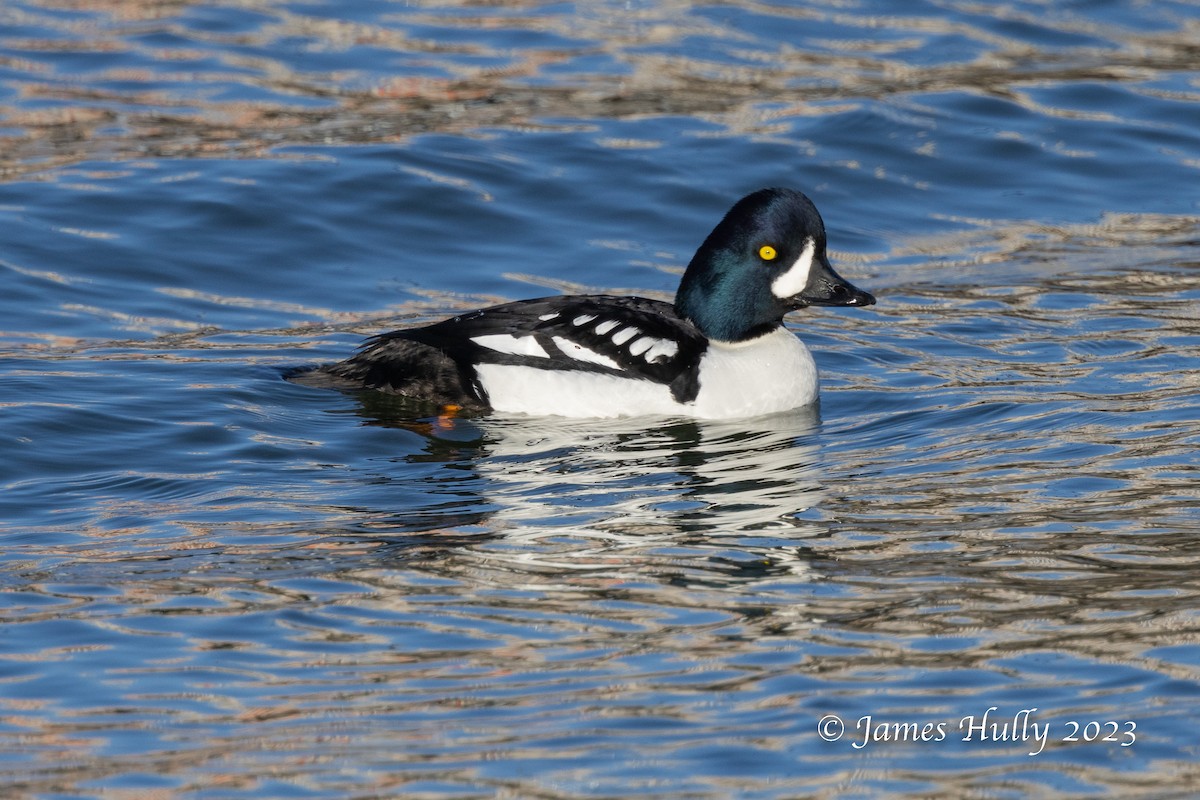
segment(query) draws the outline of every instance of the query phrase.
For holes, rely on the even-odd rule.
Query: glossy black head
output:
[[[692,321],[710,340],[741,341],[760,335],[780,324],[786,312],[811,305],[838,306],[858,306],[874,304],[874,296],[849,284],[832,269],[826,255],[825,226],[814,204],[802,193],[789,189],[776,188],[759,190],[739,200],[704,241],[688,266],[675,299],[676,312]]]

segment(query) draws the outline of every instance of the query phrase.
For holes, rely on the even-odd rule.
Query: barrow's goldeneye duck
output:
[[[781,324],[786,313],[809,306],[866,306],[876,299],[840,277],[827,261],[825,224],[810,199],[796,190],[774,188],[757,191],[739,200],[703,242],[686,269],[673,304],[644,298],[600,295],[559,296],[513,302],[466,313],[432,325],[389,332],[370,338],[352,358],[297,376],[300,382],[342,388],[371,388],[459,409],[582,417],[654,414],[716,419],[756,416],[809,405],[818,399],[818,373],[807,347]]]

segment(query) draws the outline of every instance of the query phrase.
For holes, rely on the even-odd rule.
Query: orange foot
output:
[[[453,421],[462,407],[458,405],[448,404],[443,406],[441,411],[433,425],[434,429],[438,431],[447,431],[453,428]]]

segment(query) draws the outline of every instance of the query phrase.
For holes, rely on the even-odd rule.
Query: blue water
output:
[[[0,23],[0,769],[4,797],[96,798],[1156,796],[1200,785],[1195,727],[1200,709],[1200,191],[1200,7],[1195,4],[880,2],[698,5],[640,2],[580,4],[218,3],[4,4]],[[767,184],[804,189],[822,209],[837,270],[879,298],[871,309],[811,309],[790,319],[824,374],[821,409],[735,423],[423,417],[386,397],[351,397],[283,382],[284,369],[346,357],[365,335],[504,300],[583,290],[669,298],[693,250],[736,197]]]

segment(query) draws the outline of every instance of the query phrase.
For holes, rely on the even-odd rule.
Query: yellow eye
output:
[[[759,249],[758,254],[763,260],[768,261],[774,260],[777,255],[775,248],[769,245],[764,245]]]

